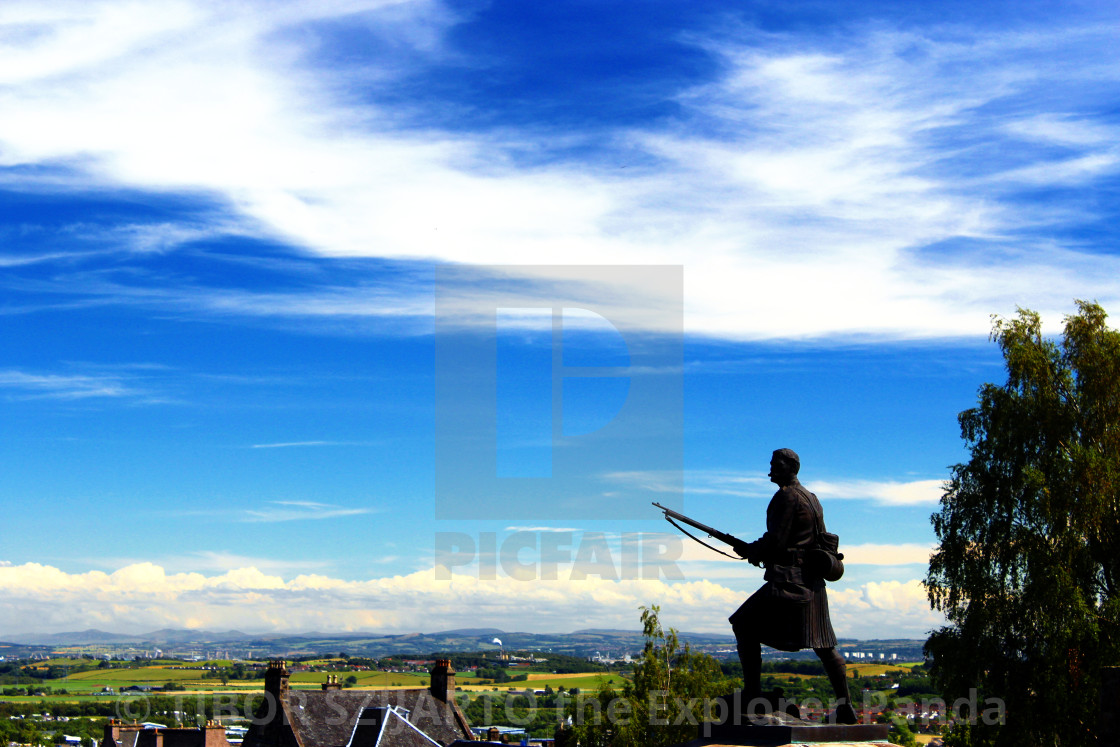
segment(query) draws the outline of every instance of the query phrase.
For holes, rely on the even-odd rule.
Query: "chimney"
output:
[[[228,747],[229,743],[225,732],[225,728],[221,722],[217,720],[208,720],[204,730],[203,747]]]
[[[341,690],[342,688],[338,675],[331,675],[329,674],[326,682],[322,684],[322,690],[324,691]]]
[[[454,672],[451,668],[451,663],[449,659],[437,659],[433,668],[430,673],[431,677],[430,689],[431,693],[436,699],[446,702],[453,701],[455,689]]]
[[[114,718],[110,718],[104,725],[104,735],[101,743],[101,747],[116,747],[119,739],[121,722]]]
[[[278,701],[280,697],[288,692],[289,688],[289,679],[290,673],[287,669],[284,660],[279,659],[270,661],[265,674],[265,691],[273,696]]]
[[[104,737],[99,747],[119,747],[121,740],[121,732],[135,732],[140,731],[144,728],[134,720],[132,724],[126,724],[118,719],[110,718],[104,726]]]

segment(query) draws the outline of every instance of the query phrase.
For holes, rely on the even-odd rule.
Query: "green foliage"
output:
[[[981,724],[970,724],[966,722],[961,722],[956,725],[943,736],[943,743],[945,747],[995,747],[1000,728],[995,726],[988,726]]]
[[[917,747],[918,741],[910,728],[906,718],[896,714],[889,717],[890,728],[889,735],[889,742],[904,747]]]
[[[483,693],[466,703],[460,702],[464,713],[471,724],[477,725],[516,726],[524,728],[531,736],[539,738],[551,738],[556,728],[559,715],[563,714],[566,701],[562,702],[554,696],[532,696],[510,693]]]
[[[933,524],[940,546],[932,558],[926,585],[932,605],[945,612],[951,624],[935,633],[927,644],[934,678],[950,701],[977,687],[981,698],[1000,697],[1007,703],[1007,724],[999,728],[955,728],[952,740],[965,744],[1089,744],[1095,742],[1100,665],[1120,663],[1120,447],[1120,333],[1105,326],[1105,312],[1097,304],[1078,302],[1079,313],[1066,319],[1063,337],[1057,342],[1042,337],[1039,315],[1022,309],[1014,320],[996,319],[992,336],[1001,348],[1008,373],[1006,384],[982,386],[977,406],[960,414],[961,433],[971,453],[968,463],[955,465]]]
[[[479,667],[475,673],[475,678],[485,678],[493,682],[502,683],[511,681],[511,677],[505,669],[498,666],[492,667]]]
[[[819,659],[803,659],[799,660],[781,659],[774,661],[763,661],[761,669],[762,673],[767,674],[773,673],[796,674],[818,676],[825,676],[824,668]],[[726,677],[742,679],[742,665],[736,658],[720,661],[721,670]]]
[[[604,682],[594,696],[577,698],[570,709],[573,725],[557,733],[557,742],[572,747],[662,747],[689,742],[698,736],[698,724],[704,720],[706,699],[729,691],[734,683],[724,679],[718,662],[707,654],[694,654],[687,644],[681,649],[676,630],[663,631],[658,617],[659,607],[642,607],[641,620],[646,641],[641,659],[634,666],[633,681],[624,684],[621,695]]]

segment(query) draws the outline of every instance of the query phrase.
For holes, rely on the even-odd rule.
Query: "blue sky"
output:
[[[664,368],[635,367],[629,390],[676,384],[677,448],[660,462],[636,439],[622,439],[637,464],[598,464],[591,506],[674,496],[695,517],[751,539],[762,531],[769,451],[792,446],[849,555],[848,573],[830,594],[840,636],[920,636],[939,623],[919,585],[934,538],[928,522],[948,467],[964,457],[955,415],[972,404],[980,383],[1002,379],[998,352],[987,339],[991,315],[1035,308],[1053,333],[1079,297],[1120,309],[1116,241],[1120,131],[1116,10],[1110,3],[338,2],[8,2],[0,11],[0,499],[0,639],[31,630],[205,628],[410,631],[482,626],[539,631],[636,626],[638,604],[661,603],[666,623],[687,630],[726,631],[725,618],[760,581],[760,571],[681,544],[681,579],[633,578],[622,571],[623,534],[655,544],[667,527],[654,512],[602,519],[583,509],[534,518],[542,493],[525,490],[526,519],[464,477],[451,499],[478,505],[476,518],[437,518],[436,277],[454,267],[452,341],[493,333],[493,318],[457,314],[501,291],[547,308],[574,297],[635,319],[632,340],[679,350]],[[501,349],[516,363],[499,396],[514,454],[548,418],[532,368],[550,356],[548,323],[525,316]],[[440,577],[436,535],[535,541],[519,558],[539,570],[531,580],[486,575],[487,551]],[[637,278],[593,287],[579,267],[681,267],[684,307]],[[585,366],[638,366],[638,347],[619,355],[613,335],[584,320]],[[565,416],[589,429],[618,409],[619,390],[606,383]],[[600,575],[571,572],[605,546],[613,554]],[[673,435],[672,418],[649,418],[641,435]],[[538,577],[555,560],[558,579]]]

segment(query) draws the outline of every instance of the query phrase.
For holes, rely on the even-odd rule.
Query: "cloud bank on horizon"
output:
[[[301,574],[288,579],[250,567],[235,568],[213,576],[195,572],[169,573],[160,565],[141,561],[107,573],[100,571],[72,574],[44,564],[0,565],[0,628],[9,634],[27,632],[31,618],[39,632],[66,632],[76,625],[139,633],[163,627],[210,629],[245,628],[248,632],[365,631],[387,633],[488,626],[544,632],[571,632],[594,620],[597,627],[633,629],[638,607],[656,599],[663,607],[665,624],[693,632],[729,632],[721,615],[698,616],[696,610],[736,608],[743,593],[705,579],[673,583],[644,579],[523,582],[502,578],[487,580],[464,574],[440,581],[431,570],[354,582],[319,574]],[[919,580],[874,582],[834,592],[830,609],[840,636],[875,639],[886,628],[906,637],[923,637],[944,619],[929,609]]]
[[[135,3],[6,3],[0,17],[6,43],[0,74],[0,186],[45,195],[106,194],[169,196],[204,206],[204,213],[105,225],[71,223],[52,230],[81,238],[61,247],[56,235],[4,254],[5,265],[72,267],[103,253],[170,251],[221,237],[259,237],[328,257],[371,257],[482,264],[681,264],[686,267],[688,332],[737,339],[845,336],[907,338],[985,334],[990,313],[1029,304],[1055,321],[1077,296],[1116,306],[1118,263],[1110,242],[1098,241],[1116,206],[1085,195],[1114,183],[1118,168],[1114,31],[1091,4],[1058,19],[1024,14],[1008,26],[996,14],[919,26],[901,12],[843,17],[760,27],[719,4],[705,5],[690,24],[658,5],[614,54],[646,75],[640,85],[576,57],[588,78],[603,72],[598,101],[577,102],[578,86],[559,74],[536,70],[537,89],[516,89],[522,44],[496,45],[502,29],[526,30],[527,45],[548,20],[495,3],[476,7],[437,2]],[[331,283],[295,294],[215,288],[159,289],[76,276],[65,293],[101,303],[181,304],[214,314],[427,316],[426,289],[401,284],[377,299]],[[607,40],[623,7],[608,4],[586,16],[556,11],[583,34],[568,44],[551,33],[559,60]],[[638,57],[655,37],[672,70]],[[799,303],[786,300],[793,282]]]

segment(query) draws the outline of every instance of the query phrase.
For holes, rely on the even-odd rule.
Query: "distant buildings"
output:
[[[592,656],[588,657],[587,661],[606,665],[610,665],[618,663],[627,664],[632,663],[632,659],[631,654],[626,653],[619,657],[611,657],[609,653],[605,655],[598,651]]]

